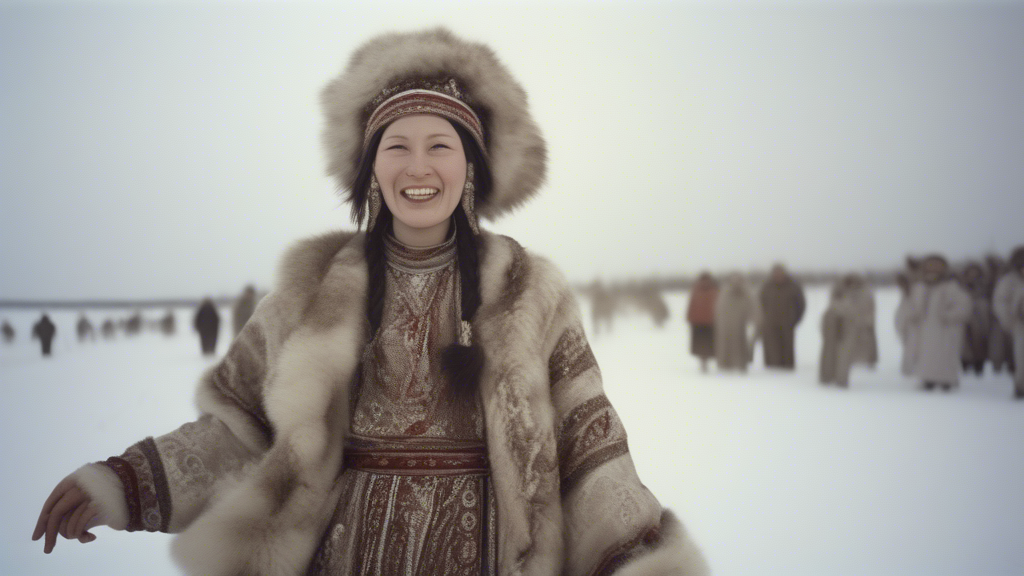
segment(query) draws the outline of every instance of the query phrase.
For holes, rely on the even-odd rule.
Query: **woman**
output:
[[[718,283],[709,272],[703,272],[698,278],[693,287],[691,294],[687,312],[687,320],[691,327],[691,354],[700,359],[702,373],[707,371],[707,360],[714,357],[714,309],[718,294]]]
[[[532,196],[544,177],[545,145],[527,109],[525,93],[488,48],[438,30],[376,37],[355,53],[346,70],[323,91],[329,172],[347,192],[357,223],[366,218],[367,233],[332,233],[301,242],[285,256],[277,288],[263,300],[222,361],[203,376],[197,395],[201,417],[162,437],[148,438],[104,464],[87,465],[60,483],[44,506],[34,537],[46,536],[46,551],[52,549],[56,534],[91,542],[88,527],[102,523],[131,530],[181,532],[172,549],[177,560],[189,574],[606,574],[705,573],[703,561],[681,526],[637,479],[621,423],[602,392],[599,370],[583,334],[575,300],[558,271],[511,240],[481,231],[476,217],[496,218]]]

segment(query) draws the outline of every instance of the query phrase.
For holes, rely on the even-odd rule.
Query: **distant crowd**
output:
[[[1024,363],[1024,245],[1014,250],[1007,261],[995,255],[953,267],[941,254],[907,258],[905,268],[896,277],[902,294],[893,322],[903,345],[902,372],[918,380],[921,390],[951,392],[959,386],[961,372],[983,373],[987,364],[997,374],[1004,370],[1014,378],[1014,398],[1024,399],[1024,370],[1015,370]],[[793,370],[795,366],[795,332],[805,313],[806,302],[802,285],[781,264],[774,266],[765,282],[756,291],[742,274],[733,273],[720,280],[709,273],[702,273],[691,288],[686,318],[691,330],[690,352],[699,359],[704,372],[713,361],[719,370],[746,372],[760,343],[766,368]],[[857,365],[873,367],[879,358],[875,326],[875,302],[871,286],[861,274],[847,274],[833,284],[828,305],[820,321],[822,343],[818,366],[818,379],[822,385],[849,388],[851,371]],[[615,311],[625,304],[650,312],[656,324],[663,324],[668,314],[663,298],[651,284],[634,284],[609,290],[597,281],[588,290],[591,297],[595,333],[611,328]]]
[[[135,336],[147,329],[160,332],[168,336],[174,335],[176,330],[174,311],[169,310],[161,318],[147,321],[139,311],[126,318],[106,318],[100,326],[99,332],[105,340],[115,339],[119,333],[129,337]],[[206,297],[198,306],[193,317],[193,327],[199,336],[202,355],[215,355],[220,326],[220,315],[212,299]],[[259,296],[252,285],[246,287],[233,304],[232,319],[234,334],[237,335],[254,312]],[[53,342],[57,335],[57,328],[47,313],[43,312],[31,330],[31,338],[39,341],[41,352],[44,357],[51,356]],[[97,337],[96,327],[83,312],[75,325],[78,342],[94,341]],[[0,325],[0,333],[5,344],[11,344],[15,342],[17,334],[13,326],[5,318]]]

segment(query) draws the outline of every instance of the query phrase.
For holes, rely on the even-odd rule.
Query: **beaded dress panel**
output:
[[[364,351],[360,386],[356,394],[339,504],[308,573],[312,574],[365,575],[384,574],[447,575],[494,574],[496,561],[494,500],[486,465],[471,472],[437,472],[437,460],[470,452],[485,454],[484,418],[478,398],[456,398],[440,368],[441,350],[458,339],[459,281],[454,234],[442,244],[426,248],[407,247],[389,235],[385,245],[387,261],[384,309],[380,329]],[[351,453],[363,454],[362,459],[381,465],[371,468],[349,465]]]

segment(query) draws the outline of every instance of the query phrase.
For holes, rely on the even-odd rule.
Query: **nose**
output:
[[[422,178],[431,174],[432,170],[429,164],[429,158],[424,152],[416,152],[411,155],[410,161],[406,169],[406,173],[409,177],[418,178]]]

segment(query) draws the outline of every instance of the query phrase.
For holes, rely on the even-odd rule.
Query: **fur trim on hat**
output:
[[[355,178],[361,156],[367,104],[384,89],[404,79],[445,75],[456,77],[472,99],[474,108],[481,112],[493,179],[493,189],[486,202],[478,202],[476,208],[479,215],[492,220],[521,205],[533,195],[545,180],[546,146],[538,128],[530,115],[525,91],[487,46],[462,40],[443,27],[416,33],[389,33],[371,39],[354,53],[344,71],[327,85],[320,96],[326,117],[322,140],[328,157],[328,173],[342,190],[349,188]]]

